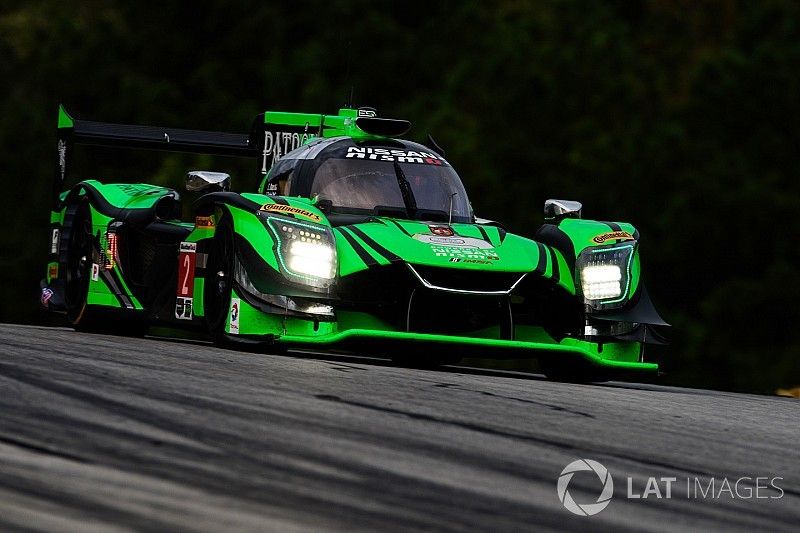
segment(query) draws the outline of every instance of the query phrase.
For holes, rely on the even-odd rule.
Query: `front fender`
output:
[[[595,249],[608,248],[618,245],[622,246],[633,245],[633,254],[630,266],[630,283],[622,307],[632,300],[637,299],[641,284],[641,271],[639,249],[639,232],[632,224],[621,222],[607,222],[579,219],[566,218],[554,223],[546,223],[536,232],[535,239],[560,251],[566,260],[575,280],[576,288],[580,292],[580,283],[579,274],[576,270],[576,261],[580,255]]]
[[[214,193],[201,198],[196,207],[199,215],[212,216],[215,229],[228,220],[233,230],[237,261],[244,268],[237,273],[239,285],[244,288],[249,287],[254,294],[264,294],[311,297],[332,295],[332,286],[320,286],[297,279],[291,279],[286,272],[285,260],[282,264],[279,243],[267,220],[286,220],[285,225],[315,223],[317,227],[329,227],[328,222],[324,215],[312,205],[299,199],[285,199],[258,194]]]

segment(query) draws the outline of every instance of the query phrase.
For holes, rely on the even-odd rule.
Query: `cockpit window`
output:
[[[296,159],[281,159],[275,166],[273,166],[270,170],[261,186],[261,192],[266,194],[277,195],[287,195],[292,188],[292,183],[295,176],[295,171],[299,163]]]
[[[329,201],[334,211],[345,213],[373,213],[378,214],[403,212],[410,218],[426,220],[448,220],[452,211],[452,221],[467,222],[471,220],[470,205],[462,182],[453,169],[440,158],[427,159],[415,157],[418,153],[401,150],[384,149],[385,154],[375,153],[376,149],[368,148],[360,152],[358,147],[350,147],[349,151],[327,159],[316,170],[310,196],[319,196],[320,201]],[[413,162],[408,162],[409,157],[400,153],[413,154]]]

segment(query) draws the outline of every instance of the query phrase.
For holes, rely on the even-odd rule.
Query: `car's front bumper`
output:
[[[411,355],[418,354],[421,358],[437,353],[445,352],[465,357],[507,358],[577,356],[594,365],[613,370],[658,372],[658,364],[638,361],[638,346],[630,346],[634,343],[608,343],[601,345],[568,338],[558,342],[542,342],[490,339],[436,334],[358,329],[349,329],[340,332],[313,337],[297,335],[278,335],[274,337],[274,342],[289,347],[338,347],[370,350],[376,355],[401,351]],[[637,360],[629,360],[633,351],[637,352]]]
[[[578,358],[597,367],[617,371],[658,372],[658,364],[642,361],[642,343],[627,341],[598,342],[572,337],[554,339],[540,327],[521,325],[515,326],[515,340],[500,339],[499,331],[489,329],[462,335],[400,331],[366,312],[338,311],[334,320],[316,321],[289,315],[265,313],[243,299],[235,298],[238,312],[237,319],[232,328],[230,317],[225,330],[231,340],[266,342],[288,349],[342,350],[378,356],[428,357],[449,356],[495,359],[534,358]]]

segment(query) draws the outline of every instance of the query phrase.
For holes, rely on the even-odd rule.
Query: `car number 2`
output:
[[[177,295],[181,297],[192,297],[194,286],[194,276],[196,257],[196,247],[190,247],[185,245],[189,243],[182,243],[178,260],[178,280]]]

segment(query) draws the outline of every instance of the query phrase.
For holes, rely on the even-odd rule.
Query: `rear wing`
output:
[[[173,152],[195,153],[256,158],[260,153],[250,145],[250,135],[152,126],[117,124],[75,119],[69,115],[63,106],[59,106],[58,123],[58,139],[57,143],[58,155],[53,193],[56,205],[66,177],[74,144],[157,150]]]
[[[393,137],[405,134],[411,126],[408,121],[375,117],[377,112],[373,108],[340,109],[337,115],[312,114],[268,111],[257,116],[253,123],[249,134],[240,134],[149,126],[117,124],[73,119],[61,104],[58,115],[58,154],[53,191],[53,202],[56,207],[69,169],[72,151],[75,144],[106,146],[231,156],[259,159],[261,165],[258,183],[280,157],[286,153],[299,147],[315,137],[349,136],[355,138],[382,137]]]

